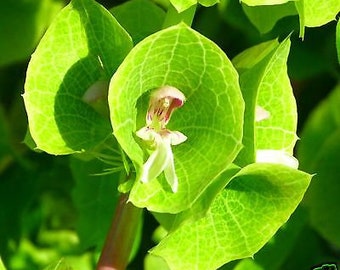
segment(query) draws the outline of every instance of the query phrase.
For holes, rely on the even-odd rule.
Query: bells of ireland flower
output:
[[[178,191],[178,179],[176,174],[173,155],[171,145],[177,145],[185,141],[187,137],[179,131],[172,131],[166,128],[166,126],[170,119],[173,111],[183,105],[185,101],[185,97],[183,93],[176,88],[171,86],[164,86],[151,93],[149,107],[146,116],[146,126],[138,130],[135,134],[141,139],[146,142],[150,150],[150,155],[147,161],[144,163],[140,177],[141,182],[146,183],[158,177],[163,172],[168,183],[174,193]]]

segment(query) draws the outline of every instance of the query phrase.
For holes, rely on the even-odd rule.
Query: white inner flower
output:
[[[256,162],[261,163],[271,163],[282,164],[288,166],[292,168],[297,169],[299,165],[298,160],[293,156],[287,153],[283,150],[264,149],[260,149],[256,151]]]
[[[185,97],[183,93],[176,88],[169,86],[165,86],[158,89],[151,95],[149,107],[146,116],[146,126],[137,131],[136,135],[149,144],[152,151],[148,159],[142,168],[142,172],[140,176],[140,181],[146,183],[158,177],[163,172],[168,183],[174,193],[178,191],[178,179],[175,170],[173,153],[172,152],[171,145],[177,145],[187,140],[187,137],[179,131],[173,131],[166,129],[166,125],[169,121],[174,110],[182,106],[185,101]]]

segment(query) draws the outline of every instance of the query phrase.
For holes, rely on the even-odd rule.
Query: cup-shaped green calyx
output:
[[[24,100],[28,118],[30,133],[38,149],[55,155],[68,154],[90,151],[107,139],[111,131],[110,124],[106,117],[102,117],[101,112],[106,116],[106,100],[109,79],[125,57],[132,47],[132,41],[130,36],[107,10],[95,1],[89,0],[72,0],[55,18],[44,35],[31,58],[27,71],[25,86]]]
[[[165,178],[171,187],[173,192],[177,192],[178,188],[178,178],[175,171],[174,160],[171,145],[177,145],[185,141],[188,138],[179,131],[173,131],[166,129],[166,125],[169,121],[173,110],[183,105],[185,100],[184,94],[174,87],[169,86],[165,86],[158,89],[151,95],[149,107],[146,116],[146,126],[136,132],[137,136],[147,142],[150,147],[152,152],[149,158],[143,166],[140,181],[146,183],[156,178],[164,171]]]
[[[114,134],[122,148],[133,162],[137,173],[137,178],[130,192],[129,200],[139,207],[146,207],[151,211],[176,213],[184,210],[191,206],[209,186],[234,160],[241,147],[243,123],[244,104],[238,82],[238,74],[225,54],[217,45],[184,24],[180,24],[153,34],[136,45],[127,56],[112,78],[109,89],[110,116]],[[145,165],[158,164],[157,168],[150,165],[146,176]],[[167,86],[160,92],[149,92],[163,86]],[[149,142],[149,153],[143,145],[143,141]],[[184,143],[177,144],[185,139],[183,133],[187,138]]]

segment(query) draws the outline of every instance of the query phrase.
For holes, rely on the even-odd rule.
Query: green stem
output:
[[[128,198],[128,194],[121,194],[119,200],[112,223],[110,228],[99,260],[97,266],[97,270],[122,270],[126,269],[135,238],[135,235],[138,228],[140,218],[142,213],[142,209],[138,208],[127,202]]]
[[[163,28],[166,28],[179,23],[182,22],[186,23],[189,27],[192,24],[196,10],[196,5],[194,5],[190,7],[184,11],[180,13],[176,10],[174,6],[170,4],[168,8],[165,20],[163,24]]]

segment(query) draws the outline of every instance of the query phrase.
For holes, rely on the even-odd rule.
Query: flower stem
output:
[[[111,226],[107,235],[105,243],[100,257],[97,266],[97,270],[122,270],[126,269],[133,245],[140,218],[142,213],[142,209],[138,208],[127,202],[128,198],[128,194],[121,194],[119,200],[112,222]]]

